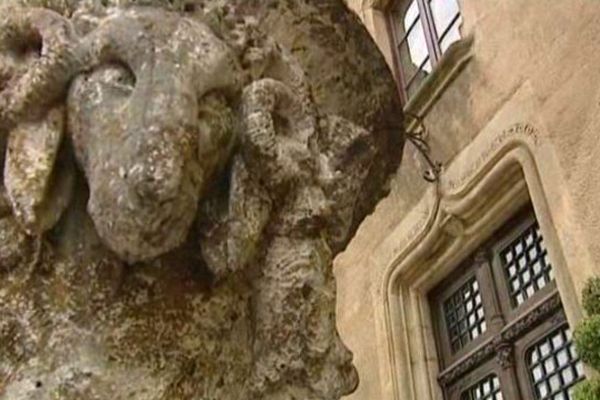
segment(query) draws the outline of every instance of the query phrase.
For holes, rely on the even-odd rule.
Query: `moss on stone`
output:
[[[590,315],[600,315],[600,276],[595,278],[591,279],[584,289],[582,297],[583,305],[586,311]]]
[[[574,340],[578,353],[583,361],[597,370],[600,370],[600,277],[590,279],[582,294],[582,302],[585,310],[590,316],[582,321],[576,329],[574,335]],[[574,393],[574,400],[600,400],[600,379],[596,378],[585,381],[578,385]]]
[[[596,315],[584,320],[575,330],[574,338],[578,353],[583,361],[595,369],[600,369],[600,315]]]
[[[590,380],[582,382],[576,387],[573,398],[575,400],[600,400],[600,379],[593,379],[595,380]]]

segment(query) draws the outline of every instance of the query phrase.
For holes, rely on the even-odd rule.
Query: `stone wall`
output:
[[[569,319],[574,322],[581,314],[576,295],[589,275],[600,273],[600,213],[597,206],[600,193],[600,141],[596,138],[600,124],[600,72],[597,67],[600,57],[596,51],[600,28],[600,4],[589,0],[532,2],[515,0],[461,0],[463,20],[462,35],[473,39],[472,58],[426,114],[425,123],[428,129],[433,158],[442,162],[447,175],[442,174],[442,187],[454,170],[475,170],[479,167],[465,150],[469,147],[478,149],[483,134],[498,135],[514,122],[534,123],[539,130],[538,144],[545,148],[544,152],[533,151],[543,194],[534,195],[530,178],[526,178],[538,219],[543,214],[542,225],[553,228],[557,234],[557,243],[565,260],[565,269],[558,278],[558,284]],[[378,312],[388,300],[383,288],[383,280],[392,259],[398,255],[404,225],[419,214],[416,210],[433,188],[421,178],[425,164],[411,145],[405,147],[403,167],[395,177],[391,193],[362,225],[347,250],[336,258],[335,265],[339,296],[338,323],[343,339],[353,351],[361,380],[358,392],[347,398],[356,400],[391,399],[393,377],[386,373],[385,346],[390,339]],[[349,4],[363,20],[389,61],[391,57],[382,13],[376,1],[349,0]]]
[[[336,400],[353,391],[358,382],[351,354],[340,340],[335,323],[335,285],[332,269],[333,257],[345,247],[361,221],[387,191],[389,178],[400,162],[403,147],[402,116],[391,74],[366,30],[340,0],[265,2],[261,0],[4,0],[0,2],[0,340],[0,400],[91,399],[185,400],[192,399]]]

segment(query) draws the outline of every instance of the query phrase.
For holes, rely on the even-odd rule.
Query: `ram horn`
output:
[[[29,121],[42,118],[52,105],[65,96],[69,81],[77,71],[80,57],[77,56],[79,46],[71,23],[64,17],[50,10],[39,8],[6,7],[0,7],[0,71],[0,126],[4,132],[10,131],[18,122],[25,119]]]
[[[72,26],[69,21],[56,13],[45,9],[10,7],[3,7],[0,11],[0,130],[4,135],[8,134],[4,167],[4,184],[14,216],[28,234],[38,235],[54,226],[64,211],[70,199],[74,178],[72,165],[61,165],[70,162],[69,154],[61,146],[65,128],[64,106],[61,102],[71,78],[77,71],[77,46]]]

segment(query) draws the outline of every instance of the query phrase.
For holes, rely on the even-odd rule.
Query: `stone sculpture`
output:
[[[358,382],[349,354],[335,329],[335,284],[331,268],[333,256],[343,249],[362,219],[385,192],[386,179],[399,163],[402,146],[401,117],[390,72],[355,16],[338,0],[227,1],[11,0],[0,5],[0,136],[3,183],[0,192],[0,399],[337,399],[353,390]]]

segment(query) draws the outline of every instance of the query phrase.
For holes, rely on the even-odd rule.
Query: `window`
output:
[[[442,55],[452,44],[460,39],[460,27],[462,20],[458,0],[402,0],[394,2],[389,13],[389,23],[395,51],[398,80],[402,89],[402,95],[405,102],[418,90],[424,78],[432,72]]]
[[[576,354],[553,277],[552,267],[540,228],[531,210],[527,208],[497,232],[452,274],[430,293],[429,298],[433,316],[441,368],[439,380],[447,400],[496,399],[535,400],[570,400],[573,386],[583,379],[583,367]]]
[[[495,375],[490,375],[469,389],[463,392],[461,396],[461,400],[503,400],[503,396],[500,390],[500,383],[498,377]]]
[[[549,262],[547,251],[543,246],[543,242],[538,224],[534,224],[524,232],[505,248],[501,252],[500,258],[509,283],[511,299],[516,306],[523,304],[526,300],[553,280],[552,273],[552,269]]]
[[[528,352],[526,359],[533,384],[535,393],[535,398],[541,400],[549,399],[558,400],[558,399],[565,400],[570,398],[570,391],[574,384],[578,382],[583,375],[583,368],[582,363],[578,359],[573,346],[570,329],[563,327],[545,337],[533,346]]]
[[[444,303],[445,322],[448,330],[452,351],[456,352],[485,332],[487,328],[479,288],[478,281],[473,277],[462,287],[447,300]]]

